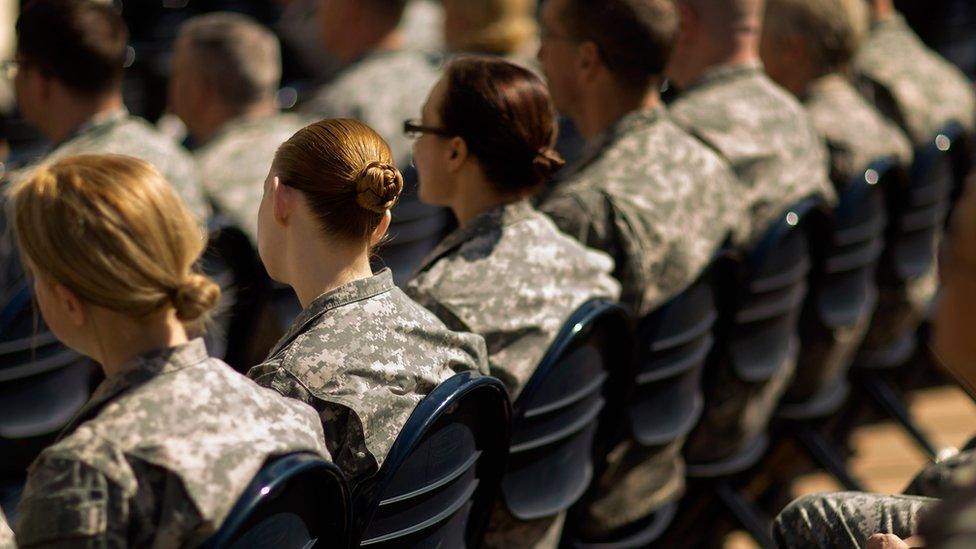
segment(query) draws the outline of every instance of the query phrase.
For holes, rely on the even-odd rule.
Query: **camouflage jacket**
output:
[[[546,216],[538,212],[526,201],[519,201],[483,213],[449,235],[423,262],[417,274],[410,280],[405,289],[408,295],[433,312],[451,329],[476,333],[484,337],[487,345],[491,373],[505,383],[514,398],[532,374],[563,324],[576,309],[590,299],[601,298],[615,301],[619,293],[619,285],[610,275],[613,263],[606,255],[586,248],[560,232]]]
[[[566,171],[541,203],[540,209],[552,218],[560,229],[586,245],[607,252],[615,261],[614,276],[622,285],[621,301],[640,316],[644,316],[691,284],[709,263],[738,222],[740,211],[733,175],[727,165],[714,153],[680,129],[671,121],[664,107],[630,112],[589,144],[580,161]]]
[[[226,123],[213,138],[194,152],[205,191],[218,210],[226,215],[242,228],[256,246],[257,239],[257,215],[263,192],[263,186],[278,147],[312,120],[290,114],[279,114],[257,118],[240,118]]]
[[[711,68],[677,97],[670,107],[675,121],[728,159],[737,174],[740,186],[734,193],[743,197],[747,215],[743,216],[736,234],[740,244],[753,243],[765,232],[769,224],[791,205],[808,196],[821,196],[831,203],[836,197],[829,178],[826,151],[803,108],[795,98],[771,81],[758,63],[739,65],[724,65]]]
[[[902,16],[896,15],[890,19],[876,23],[855,58],[854,65],[866,94],[882,112],[896,122],[908,135],[915,147],[925,144],[950,121],[956,121],[971,133],[976,123],[976,99],[972,85],[963,73],[926,46],[908,25]]]
[[[387,141],[393,152],[395,164],[402,169],[409,165],[412,154],[412,141],[403,134],[403,121],[419,117],[424,101],[439,77],[439,67],[432,57],[424,53],[411,50],[374,51],[345,69],[316,93],[309,101],[302,105],[303,111],[325,118],[350,118],[358,120],[373,128]]]
[[[203,340],[197,339],[184,345],[139,357],[102,383],[55,444],[45,449],[29,469],[27,485],[18,509],[17,538],[21,546],[42,545],[68,541],[86,546],[138,546],[171,547],[199,544],[216,531],[256,473],[270,457],[308,450],[328,457],[314,410],[259,387],[218,360],[209,358]]]
[[[844,77],[838,74],[823,76],[810,85],[804,98],[804,103],[816,129],[826,142],[829,152],[832,179],[840,191],[874,161],[883,158],[892,158],[905,168],[910,167],[913,157],[912,145],[899,128],[891,123],[860,95],[855,87]]]
[[[384,270],[374,276],[349,283],[318,297],[298,316],[288,331],[272,350],[265,362],[251,369],[247,375],[260,384],[312,405],[319,411],[327,445],[336,463],[354,484],[378,470],[408,417],[419,401],[440,383],[456,373],[474,370],[487,374],[485,344],[480,336],[450,331],[432,314],[411,300],[394,284],[390,270]]]

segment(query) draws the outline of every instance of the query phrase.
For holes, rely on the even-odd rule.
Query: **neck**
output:
[[[303,308],[308,307],[315,299],[324,294],[351,282],[369,277],[373,275],[369,260],[368,249],[339,244],[333,241],[325,242],[320,235],[317,224],[308,231],[300,231],[303,235],[296,235],[290,261],[289,276],[287,282],[294,290]]]
[[[668,71],[668,77],[678,88],[686,88],[696,82],[705,72],[714,67],[729,65],[735,66],[755,63],[760,59],[759,52],[759,35],[751,32],[746,34],[734,36],[729,43],[702,45],[699,51],[689,55],[680,55],[673,58]]]
[[[350,50],[338,55],[342,63],[347,65],[355,62],[360,58],[370,53],[376,52],[391,51],[402,49],[404,43],[402,35],[396,27],[381,30],[371,37],[368,33],[364,33],[362,43],[357,47],[350,48]]]
[[[214,105],[210,108],[205,109],[188,127],[197,145],[203,145],[212,139],[226,124],[239,119],[256,119],[275,114],[278,110],[273,98],[268,98],[243,108],[234,108],[222,105]]]
[[[174,310],[168,308],[165,312],[154,315],[142,322],[133,322],[132,318],[118,313],[106,312],[92,317],[98,344],[97,360],[102,366],[107,378],[120,373],[126,364],[142,355],[187,343],[189,340],[184,326],[177,318]]]
[[[578,115],[572,118],[582,137],[587,141],[591,141],[597,137],[626,115],[634,111],[654,108],[662,104],[656,82],[648,91],[642,94],[629,93],[618,90],[609,93],[603,90],[593,94],[592,100],[585,102],[584,107]]]
[[[480,168],[476,169],[472,167],[457,180],[458,195],[449,206],[457,219],[459,225],[464,226],[478,216],[508,203],[517,201],[521,196],[500,193],[495,190],[494,184],[487,180]]]
[[[64,100],[57,106],[52,108],[49,112],[58,114],[54,116],[50,116],[45,127],[39,128],[51,142],[58,143],[66,139],[80,127],[99,115],[103,115],[120,109],[124,106],[120,92],[94,99],[79,98],[64,94]]]

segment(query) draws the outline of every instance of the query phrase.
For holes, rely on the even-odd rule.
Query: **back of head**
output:
[[[324,232],[337,235],[353,243],[366,243],[385,215],[395,204],[403,188],[403,177],[393,164],[392,154],[388,145],[373,129],[358,121],[346,119],[327,119],[304,128],[279,147],[272,168],[282,184],[301,190]]]
[[[17,53],[21,62],[35,66],[48,76],[53,77],[78,94],[89,96],[97,96],[120,87],[126,54],[127,28],[119,13],[113,7],[91,0],[33,0],[27,4],[17,21]]]
[[[134,158],[114,155],[84,155],[65,159],[39,168],[10,191],[10,214],[19,247],[27,265],[41,275],[64,286],[85,302],[139,318],[172,306],[180,320],[189,323],[202,318],[216,305],[221,291],[213,282],[193,270],[207,242],[192,214],[161,175],[148,163]]]
[[[533,72],[506,61],[489,57],[462,57],[452,62],[445,70],[447,86],[440,113],[443,126],[448,133],[463,138],[470,153],[476,157],[487,178],[501,191],[524,193],[532,190],[549,179],[564,163],[553,148],[557,135],[555,110],[545,85]]]
[[[745,32],[750,33],[757,33],[761,31],[766,0],[676,0],[694,9],[702,25],[717,38],[722,38],[733,34]]]
[[[218,12],[195,17],[186,22],[181,28],[178,40],[192,61],[195,72],[202,77],[226,105],[239,108],[246,107],[260,101],[273,98],[281,79],[281,59],[280,46],[274,34],[249,17],[234,13]]]
[[[856,53],[867,32],[868,14],[863,0],[768,0],[766,15],[765,32],[776,41],[794,38],[801,40],[809,54],[812,67],[818,76],[843,70]]]
[[[537,25],[535,21],[536,0],[444,0],[443,4],[447,23],[445,37],[449,49],[453,51],[462,51],[494,54],[503,56],[515,54],[528,44],[537,34]]]
[[[630,89],[642,90],[655,84],[665,70],[678,33],[679,23],[678,13],[673,0],[566,0],[561,16],[573,38],[582,41],[592,41],[598,48],[603,61],[621,84]]]

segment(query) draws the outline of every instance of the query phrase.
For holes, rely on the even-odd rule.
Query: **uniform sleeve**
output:
[[[597,215],[590,211],[586,204],[575,195],[567,194],[557,194],[542,203],[538,209],[549,216],[560,230],[583,244],[596,249],[605,250],[607,237],[606,232]]]
[[[16,531],[17,542],[21,548],[36,547],[121,547],[126,545],[126,521],[120,489],[101,472],[79,461],[66,458],[42,458],[30,472],[24,494],[18,509],[19,516]]]

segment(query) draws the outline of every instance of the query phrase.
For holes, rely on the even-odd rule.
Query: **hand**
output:
[[[909,538],[904,540],[892,534],[879,534],[872,535],[867,541],[866,549],[910,549],[918,547],[923,547],[921,540],[916,537]]]

